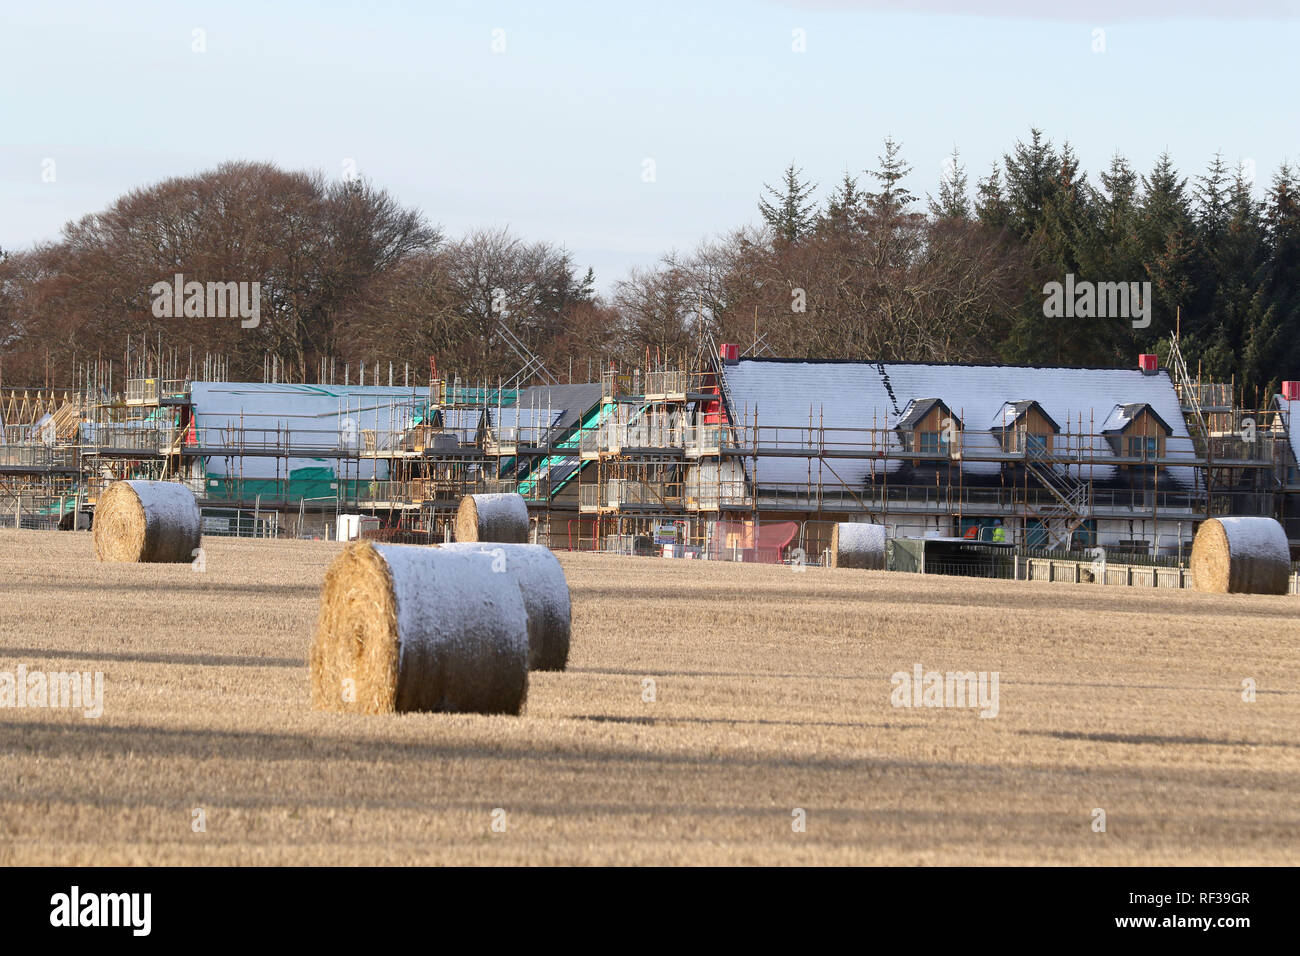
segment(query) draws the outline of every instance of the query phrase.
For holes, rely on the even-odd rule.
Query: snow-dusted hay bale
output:
[[[361,540],[347,545],[326,571],[317,631],[309,654],[312,705],[318,709],[365,713],[421,711],[520,714],[527,692],[529,646],[526,613],[518,584],[507,574],[484,574],[481,562],[471,555],[422,546],[384,545]]]
[[[1275,519],[1264,517],[1226,517],[1205,520],[1198,530],[1193,543],[1190,565],[1195,590],[1214,593],[1287,594],[1290,569],[1289,547],[1284,529]]]
[[[837,523],[833,529],[830,549],[832,568],[885,569],[886,529],[884,525],[863,523]]]
[[[201,518],[196,498],[188,488],[177,482],[132,480],[115,482],[98,498],[94,514],[93,537],[97,558],[103,562],[138,562],[161,563],[191,562],[201,539]]]
[[[509,575],[519,587],[528,620],[530,670],[564,670],[569,653],[571,629],[571,605],[569,588],[562,568],[556,556],[545,546],[524,544],[477,543],[442,544],[441,549],[476,555],[483,566],[483,573]]]
[[[526,502],[521,495],[513,493],[469,495],[462,497],[458,507],[455,522],[455,540],[460,543],[473,542],[527,543],[529,524]]]

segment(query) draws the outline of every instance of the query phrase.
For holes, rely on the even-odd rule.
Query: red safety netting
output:
[[[711,526],[708,548],[708,558],[715,560],[727,560],[754,563],[783,564],[786,548],[794,541],[799,529],[798,523],[792,521],[774,522],[734,521],[717,521]]]

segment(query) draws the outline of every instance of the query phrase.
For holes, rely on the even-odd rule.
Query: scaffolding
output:
[[[611,368],[601,372],[601,413],[598,425],[581,436],[580,455],[585,466],[579,473],[579,513],[588,517],[582,543],[590,548],[623,552],[649,553],[662,546],[700,547],[706,540],[703,525],[687,504],[687,475],[692,462],[687,453],[688,441],[694,438],[694,408],[703,397],[704,372],[687,371],[682,360],[675,362],[647,357],[646,366],[625,371]]]
[[[78,393],[71,389],[41,388],[0,388],[0,525],[35,528],[57,525],[69,511],[77,508],[80,490],[81,462],[75,435],[84,409]]]
[[[1174,379],[1191,425],[1187,437],[1150,431],[1109,438],[1101,423],[1078,415],[1044,440],[1030,441],[1023,425],[1005,428],[996,442],[968,442],[960,429],[940,447],[923,449],[901,435],[898,423],[880,421],[867,428],[829,427],[822,410],[810,405],[805,423],[762,421],[757,408],[735,409],[726,390],[724,371],[713,357],[696,372],[654,363],[630,370],[608,369],[601,374],[603,412],[599,424],[581,435],[580,513],[587,521],[579,538],[582,547],[623,551],[628,535],[659,546],[666,524],[685,529],[678,540],[706,547],[712,521],[795,521],[826,529],[805,548],[819,554],[835,521],[912,522],[919,533],[979,535],[987,524],[1015,521],[1023,544],[1053,548],[1094,547],[1100,522],[1129,529],[1110,543],[1117,550],[1181,549],[1197,522],[1209,516],[1236,514],[1280,515],[1289,450],[1283,433],[1264,426],[1268,413],[1245,410],[1234,401],[1232,386]],[[772,481],[772,463],[780,461],[788,478],[793,460],[802,474],[795,480]],[[846,466],[868,463],[865,481],[846,480]],[[982,481],[968,474],[968,465],[984,464]],[[1097,481],[1099,468],[1112,477]]]
[[[1132,532],[1115,545],[1156,551],[1167,533],[1180,547],[1200,519],[1225,514],[1282,515],[1296,463],[1276,415],[1242,408],[1232,385],[1191,379],[1175,338],[1170,365],[1188,431],[1106,449],[1101,423],[1078,416],[1043,442],[1034,442],[1023,423],[1000,430],[998,443],[969,441],[960,428],[940,446],[922,447],[901,434],[897,422],[873,421],[869,427],[830,426],[814,404],[800,422],[762,420],[757,408],[736,409],[716,345],[696,359],[646,354],[639,367],[602,369],[588,409],[559,409],[549,374],[529,392],[524,376],[494,383],[442,376],[431,358],[428,378],[416,383],[410,366],[387,366],[387,381],[398,394],[360,396],[345,388],[318,428],[288,423],[289,414],[270,409],[234,414],[211,426],[194,403],[194,381],[223,381],[229,365],[221,356],[189,356],[142,338],[127,350],[120,364],[99,358],[78,368],[76,389],[0,389],[0,513],[43,522],[94,503],[108,482],[130,477],[184,481],[213,514],[277,514],[276,531],[324,534],[333,513],[376,514],[390,540],[440,540],[447,535],[457,503],[466,493],[517,492],[526,499],[537,538],[554,546],[650,553],[666,547],[708,552],[714,523],[796,521],[805,552],[821,553],[835,521],[863,519],[959,536],[1013,518],[1026,544],[1064,549],[1095,543],[1097,522],[1127,523]],[[377,362],[341,369],[321,361],[319,384],[380,383],[385,369]],[[268,358],[263,378],[274,385],[284,381],[284,366]],[[321,475],[305,479],[293,461],[323,461]],[[1099,466],[1120,477],[1097,481]]]

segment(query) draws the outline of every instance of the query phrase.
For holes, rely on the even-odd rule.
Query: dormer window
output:
[[[939,398],[915,399],[905,408],[896,426],[904,447],[921,454],[934,455],[950,455],[952,442],[962,429],[962,423],[946,404]]]
[[[1129,403],[1115,406],[1102,425],[1102,432],[1118,457],[1138,460],[1134,463],[1120,467],[1140,467],[1147,462],[1152,463],[1165,456],[1166,440],[1172,433],[1172,429],[1158,413],[1147,403]]]
[[[1060,427],[1036,400],[1024,400],[1004,403],[991,426],[991,433],[999,439],[1003,451],[1013,454],[1023,454],[1039,457],[1050,454],[1053,449],[1055,435],[1059,434]]]

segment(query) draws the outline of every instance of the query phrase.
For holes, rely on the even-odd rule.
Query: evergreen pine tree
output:
[[[800,179],[802,172],[792,161],[784,172],[782,188],[777,189],[765,183],[764,188],[772,198],[772,203],[760,197],[759,206],[760,213],[779,241],[795,243],[811,228],[814,205],[809,199],[816,187]]]
[[[1185,336],[1190,331],[1186,352],[1203,364],[1206,375],[1221,381],[1234,375],[1242,381],[1243,369],[1240,359],[1251,327],[1260,324],[1261,302],[1256,295],[1267,250],[1260,205],[1252,196],[1250,183],[1238,168],[1227,188],[1224,226],[1217,241],[1206,245],[1204,252],[1212,286],[1209,308],[1204,315],[1191,315],[1183,324]]]
[[[859,222],[864,198],[857,179],[846,170],[840,183],[828,198],[826,208],[818,222],[824,229],[843,234],[851,233],[859,228]]]
[[[1041,225],[1044,210],[1051,198],[1056,187],[1060,161],[1051,144],[1037,128],[1031,128],[1029,143],[1017,142],[1012,154],[1004,156],[1009,225],[1018,236],[1027,240]]]
[[[1220,240],[1228,222],[1230,205],[1232,180],[1220,151],[1216,153],[1206,174],[1196,177],[1193,193],[1195,198],[1194,213],[1198,233],[1209,246]]]
[[[1194,285],[1193,238],[1193,220],[1190,200],[1187,193],[1187,179],[1178,173],[1169,154],[1161,154],[1151,172],[1141,177],[1142,189],[1138,207],[1137,234],[1139,253],[1148,278],[1152,282],[1154,303],[1152,327],[1145,334],[1152,335],[1174,330],[1176,312],[1189,304]]]
[[[902,182],[911,173],[912,167],[901,157],[901,144],[887,136],[884,143],[884,153],[878,157],[880,169],[868,170],[868,174],[879,183],[879,190],[865,193],[865,205],[877,219],[884,223],[892,222],[908,212],[917,199]]]
[[[944,176],[940,179],[938,199],[931,197],[928,202],[930,213],[936,218],[945,219],[970,220],[972,211],[968,191],[968,180],[965,168],[961,162],[958,148],[954,146],[949,162],[946,166]]]
[[[1009,225],[1009,211],[1002,183],[1000,164],[995,161],[992,165],[988,176],[978,180],[974,207],[976,216],[979,222],[992,229],[1003,229]]]
[[[1248,330],[1248,338],[1255,334],[1263,340],[1260,350],[1262,356],[1255,383],[1263,387],[1283,380],[1300,377],[1300,189],[1295,170],[1284,162],[1273,178],[1264,205],[1264,226],[1268,249],[1262,272],[1261,290],[1268,298],[1273,320],[1261,319],[1262,330]],[[1273,340],[1267,338],[1271,333],[1277,337]]]

